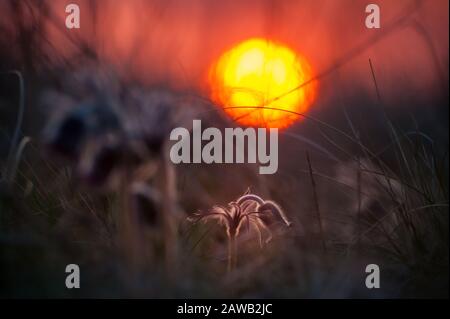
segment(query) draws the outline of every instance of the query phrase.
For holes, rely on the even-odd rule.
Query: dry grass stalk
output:
[[[311,181],[313,194],[314,204],[315,211],[319,226],[320,235],[323,249],[326,251],[326,246],[323,227],[322,222],[318,197],[317,193],[316,184],[314,177],[313,171],[310,159],[309,154],[310,153],[306,152],[306,157],[308,165],[309,173]]]

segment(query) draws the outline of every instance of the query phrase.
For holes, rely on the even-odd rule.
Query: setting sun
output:
[[[313,75],[310,64],[301,56],[286,46],[259,38],[254,38],[241,43],[222,54],[216,62],[211,67],[209,77],[212,99],[221,106],[230,117],[241,125],[260,127],[267,127],[286,128],[301,118],[291,112],[304,113],[309,109],[316,95],[316,83],[314,82],[294,90],[305,82],[311,79]]]

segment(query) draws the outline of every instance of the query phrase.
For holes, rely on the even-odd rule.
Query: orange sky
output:
[[[403,14],[404,8],[411,4],[412,0],[374,1],[380,5],[382,29],[378,30],[367,30],[364,25],[366,0],[263,1],[259,0],[240,1],[184,0],[130,0],[126,1],[102,0],[97,2],[96,27],[93,18],[93,8],[87,0],[70,1],[62,0],[48,1],[54,13],[60,17],[62,24],[66,15],[64,9],[66,4],[76,2],[81,7],[81,27],[80,31],[55,29],[54,25],[49,23],[50,40],[56,48],[58,54],[69,56],[74,53],[74,48],[66,38],[67,34],[79,36],[94,44],[103,60],[112,61],[123,74],[136,77],[148,83],[167,83],[178,88],[194,88],[202,91],[206,90],[204,78],[209,66],[222,52],[237,43],[251,37],[265,37],[285,43],[304,55],[318,72],[325,70],[343,55],[363,41],[380,32],[388,21]],[[438,79],[429,48],[421,35],[409,27],[392,33],[383,40],[365,51],[339,71],[341,88],[359,86],[366,89],[372,85],[368,67],[369,57],[374,62],[381,87],[388,96],[392,90],[402,89],[427,91],[437,86]],[[448,0],[425,0],[422,7],[413,16],[426,29],[435,48],[445,79],[448,75],[448,59]]]

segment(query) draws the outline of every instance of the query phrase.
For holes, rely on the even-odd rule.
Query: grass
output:
[[[311,181],[311,187],[313,195],[314,206],[316,215],[317,215],[317,219],[319,226],[321,240],[322,242],[323,250],[326,251],[326,242],[323,229],[322,220],[320,212],[320,207],[319,200],[317,195],[317,191],[316,184],[314,177],[313,170],[309,154],[307,153],[306,152],[306,156],[308,167],[309,173]]]
[[[229,292],[236,296],[244,296],[262,286],[270,296],[279,296],[267,287],[258,269],[269,267],[269,273],[279,271],[276,267],[289,268],[303,280],[290,282],[288,286],[293,295],[311,296],[301,281],[311,281],[310,276],[322,278],[319,282],[309,282],[309,289],[326,289],[323,285],[331,280],[338,280],[340,270],[332,271],[337,277],[324,276],[331,262],[341,265],[376,256],[394,270],[400,291],[389,296],[410,296],[427,287],[427,282],[436,273],[445,276],[448,262],[448,183],[445,177],[448,172],[446,154],[441,158],[436,157],[436,147],[430,138],[416,128],[414,135],[400,131],[389,121],[392,140],[380,154],[370,150],[357,135],[343,134],[361,148],[361,152],[375,164],[371,166],[347,150],[351,161],[355,163],[354,185],[348,185],[313,168],[312,160],[307,153],[305,173],[309,175],[309,201],[319,229],[320,247],[314,244],[315,235],[301,235],[295,227],[287,233],[287,237],[276,235],[273,242],[263,251],[253,244],[252,235],[244,234],[237,243],[236,236],[228,237],[228,268],[234,275],[228,279],[214,278],[214,284],[205,283],[205,273],[198,274],[200,268],[213,277],[225,272],[216,269],[222,265],[221,248],[223,239],[217,231],[205,230],[201,225],[190,231],[191,235],[186,238],[182,231],[187,225],[178,224],[171,213],[176,205],[176,182],[164,182],[159,186],[166,195],[161,210],[164,220],[161,229],[152,229],[140,224],[128,224],[125,238],[120,236],[120,216],[134,216],[127,205],[117,211],[117,203],[124,203],[132,194],[129,189],[130,182],[123,182],[125,188],[106,196],[100,193],[87,195],[85,190],[72,189],[71,167],[64,168],[50,160],[34,161],[33,165],[26,164],[32,154],[23,151],[28,142],[39,157],[41,152],[38,144],[25,138],[15,152],[12,168],[19,167],[18,174],[12,181],[12,204],[2,198],[2,216],[9,216],[3,226],[3,245],[14,245],[31,235],[32,242],[43,236],[46,249],[62,249],[49,243],[62,226],[64,244],[81,249],[81,256],[103,255],[107,251],[124,251],[126,255],[118,254],[115,263],[131,260],[133,264],[123,263],[124,269],[135,269],[136,277],[147,276],[150,268],[165,273],[172,286],[171,295],[179,293],[184,280],[175,283],[172,274],[182,271],[191,280],[200,280],[198,286],[193,286],[193,293],[205,296],[209,294],[218,295]],[[357,219],[353,218],[351,211],[343,214],[352,218],[343,223],[357,230],[349,241],[337,241],[330,232],[339,232],[339,227],[329,221],[329,215],[322,216],[321,201],[328,200],[317,193],[324,184],[330,183],[356,194],[357,207]],[[20,197],[25,204],[24,221],[34,215],[31,225],[36,222],[43,227],[39,235],[32,229],[17,233],[17,202]],[[382,204],[377,209],[362,207],[362,199],[381,196],[364,189],[364,181],[370,179],[381,190]],[[387,164],[381,156],[389,152],[395,153],[396,163]],[[161,176],[162,180],[172,179],[181,171],[172,169]],[[255,281],[249,288],[241,287],[242,274],[248,274],[247,280]],[[75,213],[82,220],[63,226],[65,220]],[[290,275],[284,274],[282,280],[273,285],[285,285]],[[337,291],[326,292],[314,296],[340,295]],[[42,174],[50,174],[46,180],[53,180],[57,184],[45,183]],[[12,232],[19,236],[11,242],[6,240]],[[337,133],[341,130],[326,124],[325,128]],[[237,265],[237,245],[243,258]],[[184,242],[189,243],[194,252],[189,254]],[[117,281],[124,280],[121,274],[113,272]],[[289,244],[290,252],[278,248]],[[334,136],[327,135],[332,148]],[[219,292],[222,285],[232,288]],[[289,204],[285,199],[279,203],[284,206]],[[317,269],[312,265],[322,259]],[[142,293],[151,295],[147,287]],[[96,245],[99,253],[91,252]],[[295,215],[302,211],[289,211]],[[323,181],[318,184],[316,177]]]

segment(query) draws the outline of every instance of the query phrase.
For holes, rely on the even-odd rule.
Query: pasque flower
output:
[[[249,230],[252,228],[256,230],[259,236],[259,242],[262,247],[263,243],[263,232],[265,232],[267,237],[264,241],[267,244],[272,238],[271,226],[278,222],[288,227],[292,225],[279,205],[273,201],[269,200],[264,200],[259,196],[251,193],[249,188],[245,193],[236,200],[229,203],[225,206],[219,205],[215,205],[209,210],[197,213],[190,217],[189,220],[196,223],[200,221],[215,220],[225,227],[228,240],[228,270],[230,271],[236,266],[237,258],[237,252],[236,239],[240,233],[243,226]]]

